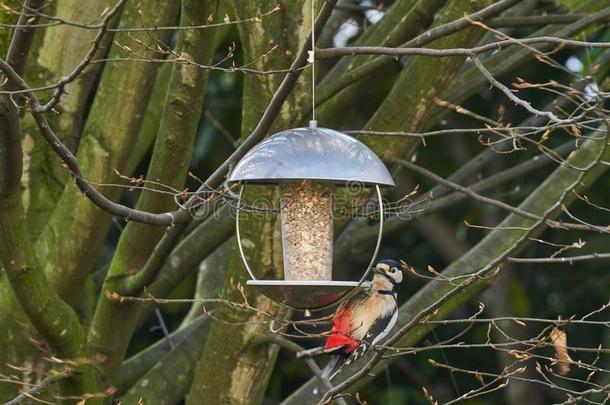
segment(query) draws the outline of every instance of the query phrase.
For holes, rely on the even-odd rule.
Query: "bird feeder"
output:
[[[383,221],[383,209],[380,186],[394,186],[394,181],[382,161],[365,145],[356,139],[334,130],[316,127],[313,120],[310,127],[291,129],[277,133],[260,143],[248,152],[235,167],[228,179],[230,184],[241,183],[236,211],[236,232],[239,251],[245,267],[251,278],[247,283],[275,301],[294,309],[311,310],[328,307],[355,289],[367,287],[364,281],[369,268],[374,264],[381,240]],[[379,234],[371,263],[360,281],[332,281],[334,210],[333,196],[336,187],[355,184],[375,187],[379,204],[380,215]],[[246,259],[240,236],[240,215],[243,187],[248,184],[264,184],[279,187],[284,280],[260,280],[256,278]]]

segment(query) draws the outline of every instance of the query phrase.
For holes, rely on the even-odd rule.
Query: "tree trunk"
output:
[[[77,157],[88,180],[97,183],[115,183],[119,181],[114,171],[124,172],[132,152],[155,77],[159,65],[152,63],[128,63],[110,62],[105,68],[84,131]],[[61,297],[77,308],[83,298],[82,286],[95,260],[111,222],[112,217],[91,203],[74,184],[69,183],[64,191],[58,205],[38,241],[36,247],[48,278]],[[128,3],[119,25],[125,27],[149,27],[153,25],[168,25],[174,22],[178,7],[176,3],[157,0],[148,0],[136,3]],[[155,37],[165,43],[169,37],[168,31],[153,36],[148,33],[129,33],[145,44],[152,47],[156,45]],[[119,197],[121,189],[117,187],[100,187],[106,196],[115,200]],[[115,37],[115,42],[121,45],[136,47],[125,32]],[[115,45],[109,54],[110,58],[123,56],[126,52]],[[155,57],[154,50],[135,48],[145,57]]]
[[[9,96],[3,94],[0,98],[0,262],[3,266],[3,276],[8,279],[13,294],[1,297],[7,300],[2,303],[11,306],[15,312],[21,309],[32,323],[36,331],[43,339],[43,348],[49,351],[48,355],[64,360],[75,360],[85,353],[83,331],[73,310],[61,300],[55,292],[47,288],[47,281],[40,267],[26,227],[21,198],[22,155],[21,144],[21,133],[17,110]],[[74,365],[72,376],[58,381],[61,396],[76,395],[86,392],[97,392],[97,384],[90,365]],[[9,398],[15,393],[12,387],[0,384],[0,399]],[[8,330],[7,343],[15,345],[14,331]],[[39,368],[43,370],[50,367],[49,363],[42,363]],[[15,298],[21,308],[16,308],[15,303],[8,300]],[[2,370],[8,359],[3,358]]]
[[[108,358],[102,367],[111,383],[116,378],[138,319],[136,315],[141,307],[135,303],[118,303],[105,297],[105,292],[115,292],[117,282],[141,270],[161,236],[164,228],[130,222],[121,235],[117,249],[112,261],[93,320],[89,335],[89,343],[95,352],[103,353]],[[183,188],[201,113],[208,74],[207,70],[201,69],[190,63],[182,63],[173,65],[168,92],[151,162],[146,179],[178,189]],[[183,30],[178,52],[188,61],[202,65],[210,64],[215,47],[214,34],[215,30]],[[208,2],[203,6],[197,1],[184,1],[182,5],[181,26],[204,25],[211,13],[215,13],[215,2]],[[154,212],[162,212],[172,209],[175,205],[173,198],[164,194],[147,191],[143,191],[138,201],[138,209]],[[114,327],[118,332],[111,334],[105,332]]]
[[[69,176],[57,157],[42,138],[36,135],[37,127],[32,123],[23,129],[32,133],[34,141],[28,186],[29,191],[28,220],[28,228],[32,239],[36,240],[41,233],[56,205]],[[33,77],[31,82],[35,84],[46,84],[53,83],[72,72],[90,49],[97,30],[85,29],[68,25],[59,25],[46,30],[39,49],[36,68],[44,79]],[[91,65],[71,83],[66,86],[66,90],[57,109],[61,114],[53,118],[51,123],[56,133],[72,152],[76,153],[86,118],[85,113],[95,81],[104,64],[98,63]],[[104,10],[115,5],[115,0],[57,0],[55,15],[68,21],[99,21]],[[106,56],[113,37],[112,32],[106,32],[95,57],[101,59]],[[116,26],[120,18],[120,12],[109,26]],[[27,69],[32,70],[32,63]]]

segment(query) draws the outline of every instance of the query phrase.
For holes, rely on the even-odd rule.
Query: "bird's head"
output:
[[[403,279],[403,276],[400,263],[394,260],[380,260],[377,264],[372,270],[374,274],[373,279],[373,284],[377,284],[386,285],[392,289],[397,290],[399,286]]]

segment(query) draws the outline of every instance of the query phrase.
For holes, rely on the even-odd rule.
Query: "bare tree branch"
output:
[[[317,89],[317,105],[320,105],[346,87],[355,82],[369,75],[392,61],[392,59],[380,57],[354,69],[348,73],[344,74],[326,86]],[[399,47],[412,48],[419,48],[435,40],[449,35],[462,30],[472,25],[466,18],[461,18],[456,20],[433,28],[404,43]],[[516,4],[522,0],[502,0],[468,16],[472,21],[483,21],[502,12]]]
[[[4,405],[18,405],[24,403],[26,403],[36,396],[48,389],[54,384],[63,379],[67,378],[71,374],[65,373],[58,373],[50,375],[43,380],[39,383],[23,392],[13,399],[9,401],[4,403]]]
[[[37,19],[35,11],[42,7],[46,3],[42,0],[26,0],[19,16],[18,24],[20,28],[15,30],[11,40],[6,60],[9,65],[16,71],[18,75],[23,75],[35,32],[35,26]],[[13,82],[4,86],[6,90],[10,90],[14,89]]]
[[[474,55],[500,49],[504,47],[517,45],[521,44],[525,45],[536,44],[555,44],[559,47],[569,46],[573,47],[592,48],[610,48],[610,42],[590,42],[573,40],[550,36],[544,36],[519,39],[502,40],[471,48],[438,49],[413,47],[411,48],[399,47],[395,48],[391,47],[371,46],[356,46],[341,48],[325,48],[316,50],[316,56],[320,59],[325,59],[336,58],[345,56],[368,55],[381,55],[395,57],[423,55],[421,56],[440,57],[463,56],[474,57]],[[600,13],[600,19],[605,18],[610,18],[610,11]]]

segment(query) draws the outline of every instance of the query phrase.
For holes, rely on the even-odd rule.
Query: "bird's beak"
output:
[[[384,271],[376,267],[375,267],[371,270],[374,274],[375,273],[383,275],[385,274]]]

